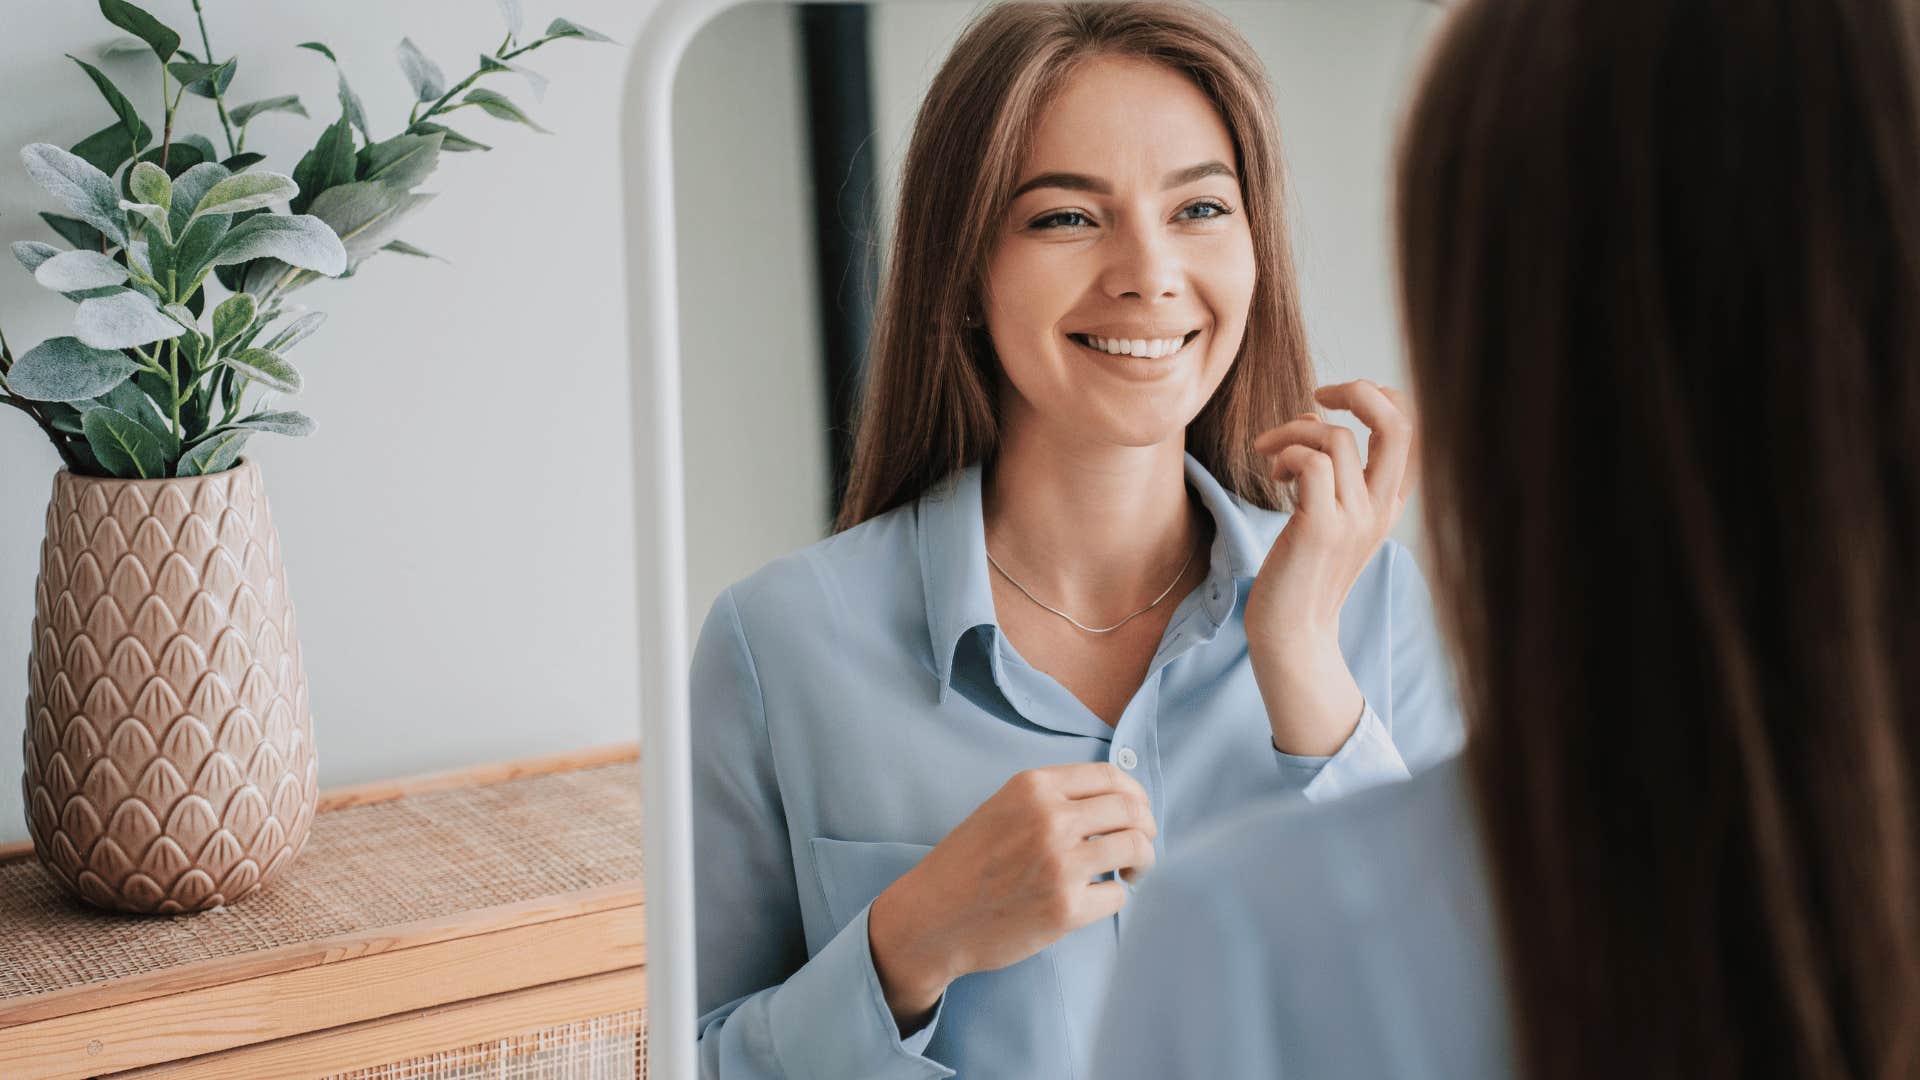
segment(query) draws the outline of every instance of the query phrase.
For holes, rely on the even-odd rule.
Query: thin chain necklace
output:
[[[1118,629],[1132,619],[1156,606],[1170,594],[1184,576],[1191,563],[1194,553],[1191,549],[1179,572],[1164,592],[1150,604],[1110,627],[1096,628],[1086,626],[1065,613],[1041,601],[1009,574],[992,556],[989,550],[986,554],[990,563],[1017,588],[1038,605],[1066,619],[1082,630],[1093,633],[1106,633]]]

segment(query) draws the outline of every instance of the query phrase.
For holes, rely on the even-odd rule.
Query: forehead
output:
[[[1098,57],[1081,65],[1042,111],[1020,173],[1024,177],[1040,171],[1066,170],[1111,177],[1124,183],[1143,178],[1156,188],[1164,170],[1212,158],[1232,164],[1235,158],[1231,136],[1213,103],[1189,77],[1167,66],[1138,58]]]

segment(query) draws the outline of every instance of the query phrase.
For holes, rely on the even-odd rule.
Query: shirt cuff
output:
[[[886,1001],[873,963],[869,935],[869,903],[814,956],[779,987],[769,1005],[770,1024],[776,1052],[794,1075],[814,1078],[861,1077],[908,1078],[948,1078],[956,1071],[924,1056],[945,1007],[943,993],[926,1025],[903,1040]]]
[[[1293,755],[1274,749],[1280,772],[1291,786],[1299,786],[1302,795],[1312,802],[1325,802],[1367,788],[1409,778],[1410,774],[1385,725],[1369,702],[1364,705],[1360,721],[1341,748],[1330,756]]]

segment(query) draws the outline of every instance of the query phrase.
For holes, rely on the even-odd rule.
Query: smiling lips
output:
[[[1182,334],[1159,337],[1111,338],[1071,332],[1068,337],[1083,347],[1109,355],[1126,356],[1145,359],[1159,359],[1179,352],[1199,334],[1200,330],[1196,329]]]

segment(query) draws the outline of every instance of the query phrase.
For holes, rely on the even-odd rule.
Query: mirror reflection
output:
[[[1461,717],[1420,565],[1412,407],[1405,395],[1384,222],[1395,104],[1437,17],[1430,5],[1385,0],[1368,4],[756,5],[730,10],[703,30],[679,70],[675,107],[689,491],[715,493],[690,507],[691,699],[700,1059],[709,1075],[1079,1076],[1086,1068],[1134,888],[1157,863],[1218,823],[1276,797],[1319,803],[1422,773],[1460,747]]]

